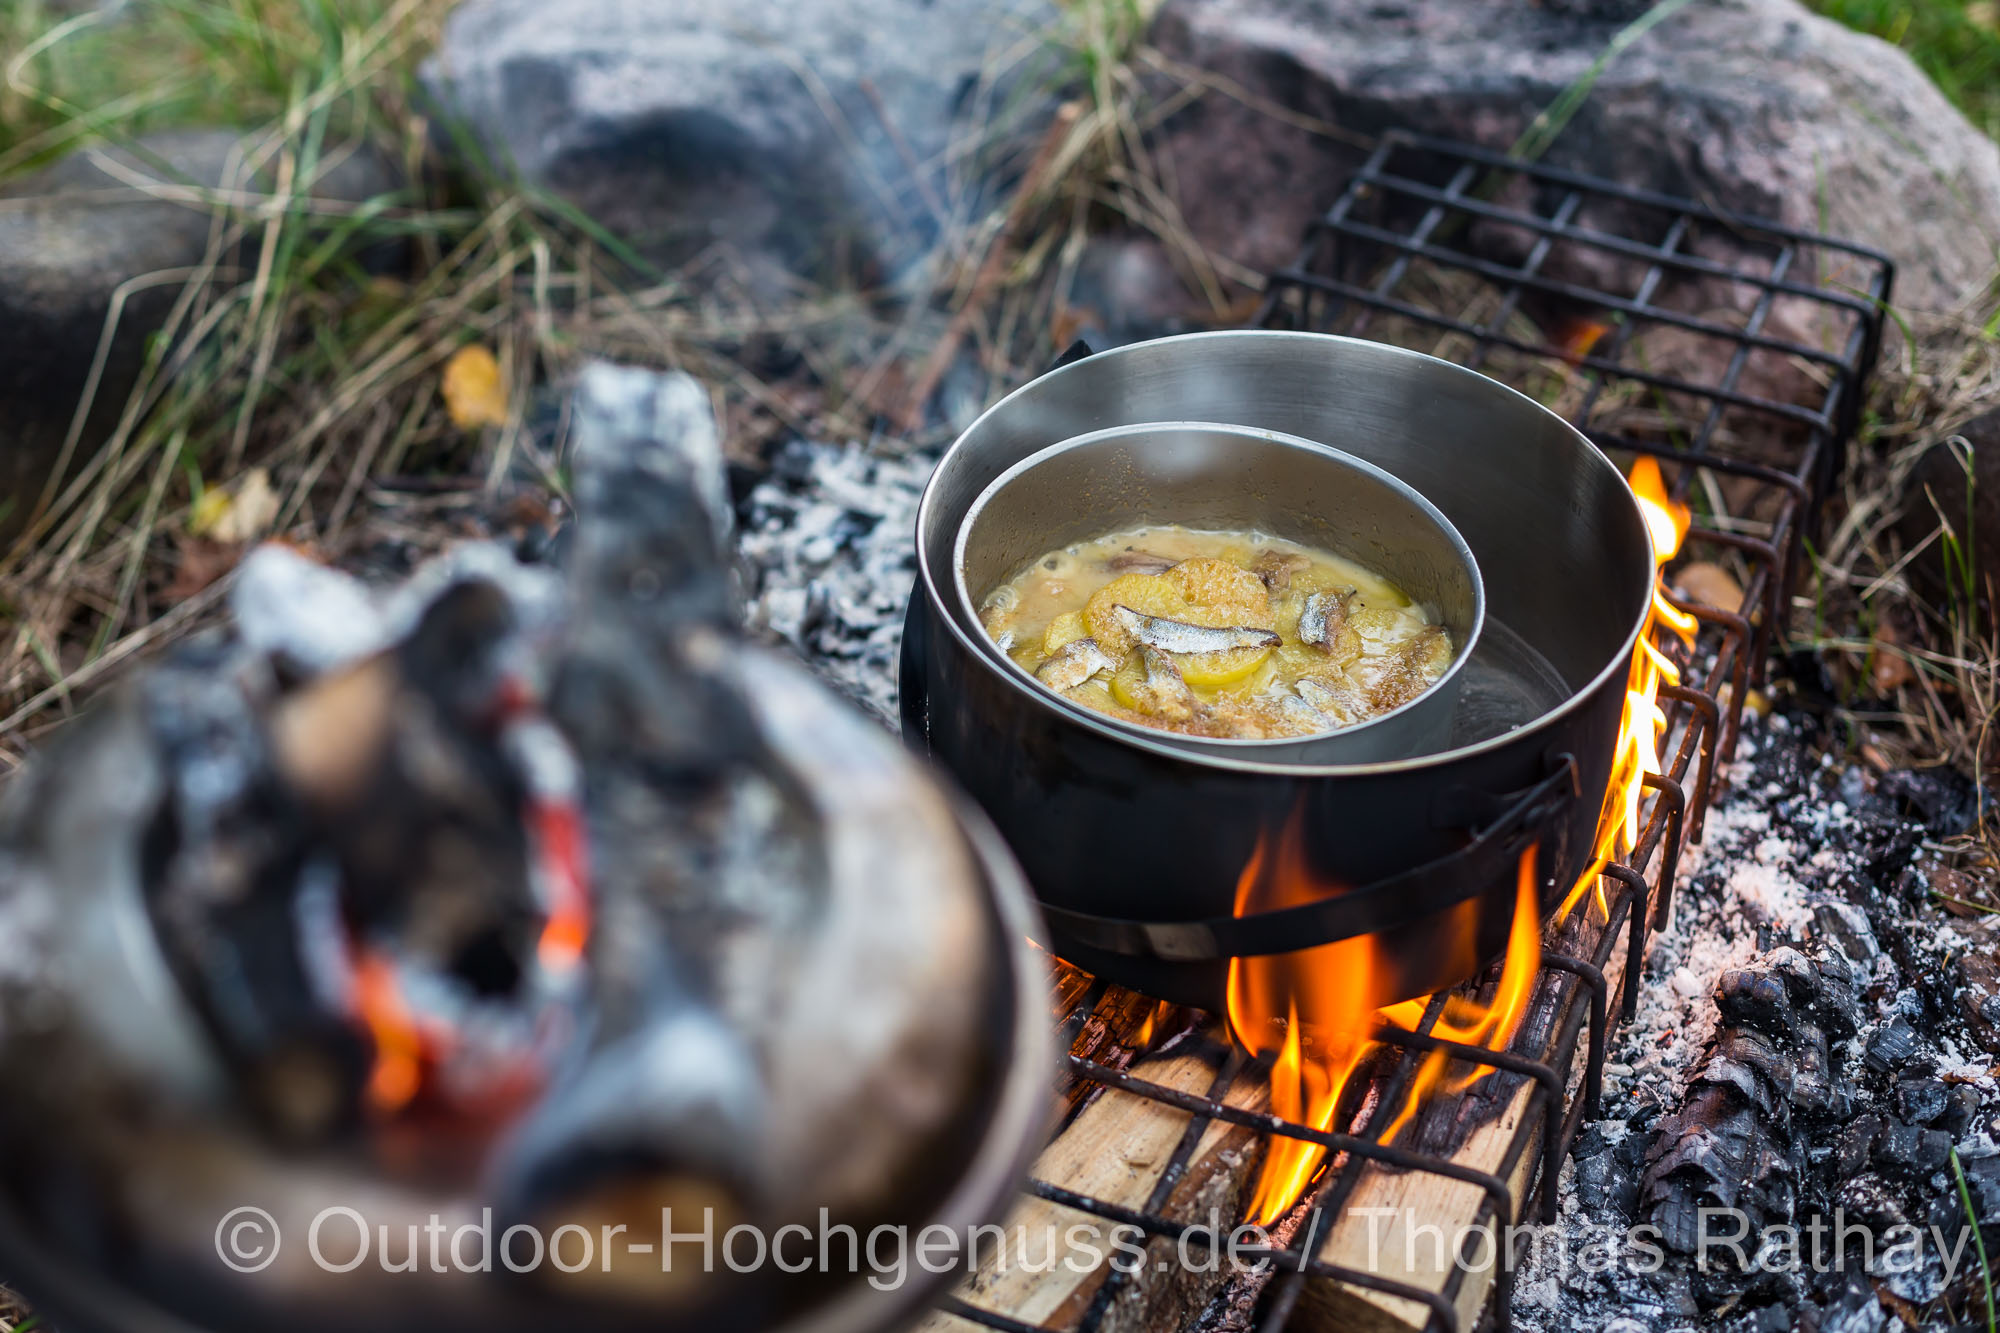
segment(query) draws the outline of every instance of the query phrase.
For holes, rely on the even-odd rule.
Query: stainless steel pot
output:
[[[1545,909],[1555,905],[1585,864],[1611,768],[1630,655],[1650,605],[1654,567],[1641,513],[1618,471],[1573,428],[1529,399],[1462,367],[1385,345],[1313,334],[1252,331],[1196,334],[1134,345],[1071,363],[1022,387],[983,414],[941,458],[918,511],[918,572],[901,664],[905,737],[947,767],[1001,829],[1043,903],[1056,952],[1095,972],[1165,998],[1218,1007],[1230,956],[1280,953],[1368,932],[1379,936],[1387,959],[1375,999],[1383,1003],[1455,984],[1504,946],[1520,849],[1535,844]],[[953,551],[972,503],[1001,473],[1053,442],[1096,430],[1148,421],[1222,422],[1300,436],[1363,458],[1424,494],[1465,538],[1485,585],[1487,622],[1464,667],[1450,749],[1365,763],[1332,764],[1193,749],[1057,704],[1041,686],[998,661],[957,595]],[[1290,825],[1316,883],[1345,886],[1304,907],[1235,918],[1235,888],[1256,847]],[[1240,511],[1277,527],[1283,517],[1270,489],[1246,469],[1235,478]]]
[[[1350,727],[1298,740],[1237,740],[1180,736],[1109,718],[1118,730],[1202,752],[1253,756],[1267,761],[1364,762],[1431,752],[1448,747],[1465,662],[1484,622],[1484,596],[1470,548],[1433,504],[1377,466],[1314,442],[1280,432],[1206,423],[1179,422],[1114,427],[1085,434],[1031,455],[1000,475],[976,497],[958,528],[951,567],[958,618],[977,630],[979,598],[1047,550],[1145,523],[1178,523],[1200,528],[1262,531],[1340,554],[1386,576],[1449,630],[1458,655],[1431,689],[1395,709]],[[982,634],[978,645],[1004,669],[1027,674]],[[1101,715],[1052,692],[1052,706],[1096,719]]]

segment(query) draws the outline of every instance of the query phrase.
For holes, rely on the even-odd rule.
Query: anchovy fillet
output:
[[[1354,720],[1365,711],[1365,703],[1351,687],[1341,691],[1317,679],[1309,677],[1299,680],[1295,688],[1298,696],[1313,709],[1326,717],[1328,725],[1343,725]]]
[[[1040,665],[1035,674],[1041,682],[1058,691],[1066,691],[1082,684],[1102,671],[1113,669],[1117,665],[1099,646],[1094,639],[1086,636],[1070,642]]]
[[[1289,725],[1307,731],[1329,730],[1336,725],[1335,720],[1313,705],[1299,694],[1285,696],[1279,704],[1280,714]]]
[[[1164,653],[1149,646],[1141,646],[1141,652],[1146,674],[1137,694],[1145,711],[1171,721],[1181,722],[1193,717],[1195,698],[1175,663]]]
[[[1257,647],[1277,647],[1281,641],[1276,632],[1250,627],[1205,627],[1165,618],[1144,615],[1122,605],[1114,605],[1113,612],[1118,624],[1142,644],[1166,652],[1185,654],[1198,654]]]
[[[1106,562],[1108,569],[1123,573],[1141,573],[1149,575],[1158,575],[1173,567],[1176,561],[1141,550],[1126,550],[1110,557]]]
[[[1351,602],[1358,592],[1354,589],[1347,589],[1337,594],[1319,592],[1308,596],[1300,617],[1298,631],[1302,642],[1329,650],[1345,627]]]
[[[1252,568],[1253,572],[1264,582],[1269,593],[1274,596],[1282,595],[1289,587],[1295,574],[1309,566],[1310,561],[1303,555],[1275,550],[1267,550],[1260,554]]]

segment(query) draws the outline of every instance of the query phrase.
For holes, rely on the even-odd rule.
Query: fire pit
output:
[[[1046,1109],[1037,1049],[1052,1025],[1069,1049],[1062,1116],[1015,1214],[1037,1251],[987,1251],[926,1330],[1462,1328],[1511,1317],[1513,1269],[1408,1240],[1553,1215],[1561,1162],[1598,1100],[1611,1022],[1637,1001],[1648,934],[1668,915],[1681,847],[1699,834],[1787,601],[1795,555],[1857,413],[1891,278],[1886,260],[1835,242],[1455,146],[1390,135],[1268,292],[1250,340],[1329,334],[1407,344],[1515,384],[1615,460],[1566,453],[1593,496],[1581,523],[1622,525],[1602,661],[1560,684],[1605,708],[1587,760],[1510,773],[1477,796],[1573,788],[1567,840],[1524,837],[1550,810],[1480,801],[1440,827],[1439,854],[1484,847],[1482,920],[1449,970],[1468,982],[1419,996],[1371,982],[1383,941],[1364,930],[1293,952],[1210,948],[1198,986],[1138,976],[1116,930],[1088,972],[1057,962],[1053,1025],[1026,936],[1049,941],[988,834],[783,667],[733,642],[713,548],[722,513],[716,469],[653,453],[578,482],[585,519],[558,545],[580,586],[496,564],[443,566],[385,607],[363,598],[359,637],[239,608],[244,643],[162,672],[13,804],[5,869],[20,926],[60,970],[9,969],[7,1055],[25,1093],[8,1104],[0,1251],[54,1313],[77,1327],[458,1326],[655,1322],[660,1301],[703,1327],[883,1328],[908,1319],[926,1289],[742,1282],[675,1292],[636,1270],[486,1285],[451,1282],[414,1304],[395,1280],[336,1288],[208,1268],[210,1225],[247,1181],[288,1225],[364,1176],[404,1215],[480,1183],[515,1216],[586,1200],[589,1222],[627,1219],[631,1199],[740,1210],[828,1169],[856,1216],[967,1223],[994,1210]],[[904,1022],[927,1036],[877,1063],[847,1059],[858,1030],[831,981],[788,1008],[793,1036],[752,1061],[728,1040],[785,979],[818,975],[869,988],[870,931],[881,927],[882,835],[895,830],[911,913],[976,904],[923,955],[937,1004]],[[1263,806],[1202,883],[1228,902],[1181,914],[1218,927],[1327,904],[1305,826],[1283,801]],[[880,589],[893,558],[795,597],[780,620],[805,636],[851,634],[848,669],[865,678],[894,637]],[[792,882],[843,885],[875,914],[800,961],[757,944]],[[444,767],[397,770],[398,787],[353,782],[411,688],[442,718]],[[498,885],[491,921],[448,894],[352,898],[366,866],[467,869]],[[1707,606],[1659,590],[1679,551],[1731,566],[1742,593]],[[793,1107],[833,1097],[839,1114],[792,1121],[780,1153],[750,1134],[760,1069]],[[688,891],[650,915],[602,888],[663,869]],[[1121,1264],[1063,1229],[1080,1222],[1127,1228],[1142,1262]],[[1173,920],[1100,910],[1066,918],[1078,958],[1099,923]],[[903,700],[913,717],[973,679],[946,672]],[[1525,666],[1550,654],[1524,632],[1509,680],[1560,692]],[[1244,1273],[1218,1257],[1241,1220],[1262,1226],[1231,1258],[1274,1262]],[[523,674],[557,624],[564,673]],[[201,896],[203,885],[259,885],[276,864],[283,893]],[[660,432],[625,417],[600,442],[646,442]],[[283,611],[302,585],[247,579]],[[270,819],[268,774],[302,801]],[[796,837],[802,804],[840,836]],[[366,822],[344,823],[357,790],[381,795]],[[1057,776],[1075,756],[1055,748],[1026,756]],[[671,1087],[634,1086],[633,1069],[667,1070]],[[1081,383],[1114,352],[1052,376]],[[610,856],[578,857],[580,823]],[[245,767],[246,733],[272,755]]]

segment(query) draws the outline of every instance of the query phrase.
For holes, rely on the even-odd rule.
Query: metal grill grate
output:
[[[1789,605],[1789,575],[1851,435],[1878,348],[1893,268],[1887,257],[1831,239],[1729,216],[1700,205],[1441,141],[1391,132],[1309,235],[1296,263],[1271,275],[1256,326],[1374,337],[1476,367],[1557,409],[1618,461],[1652,454],[1697,517],[1681,553],[1734,565],[1744,595],[1739,612],[1683,604],[1704,626],[1695,652],[1660,642],[1690,684],[1660,690],[1669,725],[1662,775],[1648,777],[1645,832],[1634,853],[1607,871],[1608,920],[1578,913],[1548,942],[1531,1012],[1510,1051],[1497,1054],[1432,1035],[1446,997],[1434,996],[1415,1032],[1386,1027],[1377,1035],[1395,1054],[1376,1069],[1367,1108],[1348,1132],[1323,1132],[1221,1102],[1245,1062],[1210,1024],[1174,1049],[1203,1056],[1216,1072],[1206,1096],[1176,1091],[1125,1072],[1133,1052],[1090,1041],[1086,1025],[1130,1003],[1123,992],[1075,975],[1061,997],[1073,1107],[1102,1087],[1155,1100],[1190,1115],[1174,1156],[1143,1209],[1126,1208],[1036,1179],[1032,1192],[1067,1208],[1201,1247],[1208,1233],[1162,1210],[1207,1127],[1217,1121],[1319,1144],[1330,1151],[1301,1222],[1284,1245],[1238,1253],[1275,1259],[1275,1274],[1255,1297],[1254,1328],[1270,1333],[1288,1326],[1308,1282],[1328,1280],[1418,1303],[1435,1330],[1510,1319],[1511,1271],[1496,1264],[1490,1294],[1467,1286],[1473,1270],[1457,1265],[1434,1290],[1324,1260],[1319,1252],[1370,1163],[1461,1182],[1483,1194],[1474,1223],[1508,1226],[1537,1198],[1543,1220],[1555,1218],[1555,1170],[1598,1098],[1612,1008],[1606,972],[1623,962],[1619,1013],[1631,1016],[1648,933],[1665,918],[1683,836],[1698,836],[1719,765],[1732,755],[1743,708]],[[1488,1075],[1481,1087],[1529,1092],[1494,1170],[1473,1170],[1435,1153],[1377,1141],[1427,1053],[1440,1048]],[[1112,1272],[1074,1328],[1095,1330],[1132,1274]],[[976,1324],[1017,1333],[1033,1327],[953,1298],[944,1308]]]

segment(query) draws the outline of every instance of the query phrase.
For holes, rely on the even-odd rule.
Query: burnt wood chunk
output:
[[[1663,1119],[1647,1156],[1640,1204],[1670,1250],[1686,1255],[1697,1251],[1703,1208],[1737,1209],[1749,1219],[1753,1233],[1794,1220],[1811,1145],[1800,1119],[1840,1113],[1851,1101],[1851,1089],[1834,1074],[1828,1032],[1852,1033],[1856,1014],[1855,972],[1840,951],[1815,943],[1806,950],[1785,946],[1770,951],[1750,967],[1727,971],[1718,978],[1714,999],[1721,1020],[1680,1108]],[[1865,1118],[1853,1122],[1834,1147],[1838,1157],[1858,1171],[1878,1153],[1888,1127]]]

